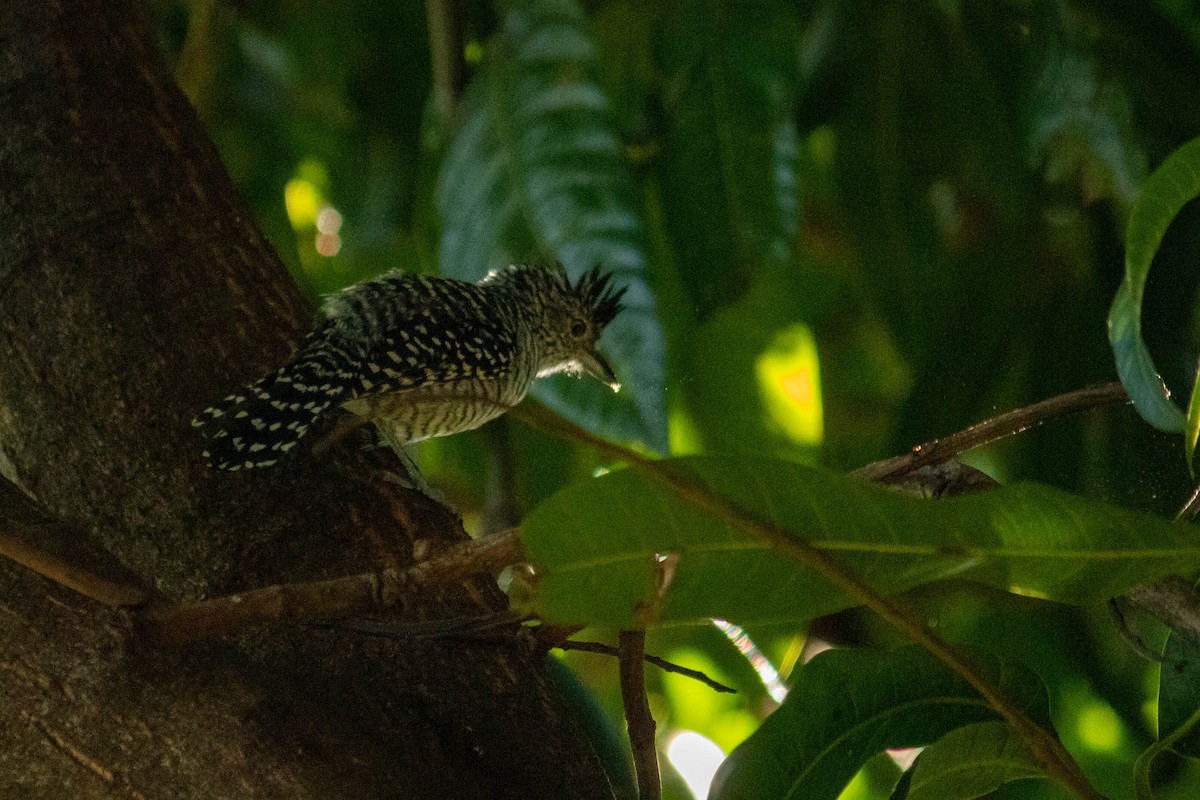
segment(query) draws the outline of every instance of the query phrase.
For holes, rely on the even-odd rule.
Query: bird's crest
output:
[[[622,309],[620,301],[628,287],[612,288],[612,274],[601,274],[599,264],[583,274],[572,289],[576,294],[592,312],[594,324],[600,328],[608,325]]]

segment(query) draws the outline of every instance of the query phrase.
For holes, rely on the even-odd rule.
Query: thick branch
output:
[[[1131,602],[1151,614],[1173,630],[1189,638],[1194,642],[1200,645],[1200,595],[1192,583],[1178,576],[1168,576],[1159,580],[1135,586],[1125,594]]]
[[[133,625],[140,642],[155,649],[189,646],[265,624],[286,621],[311,622],[390,610],[409,597],[443,587],[456,585],[468,578],[495,573],[505,566],[518,562],[522,556],[520,542],[511,530],[480,540],[461,543],[403,570],[388,569],[320,581],[277,585],[184,606],[156,606],[133,614]]]

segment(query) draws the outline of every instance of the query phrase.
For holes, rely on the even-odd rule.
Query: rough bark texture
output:
[[[191,110],[168,76],[134,0],[6,0],[0,4],[0,473],[80,533],[112,557],[114,573],[128,569],[158,596],[176,602],[287,580],[307,580],[411,563],[414,547],[435,548],[463,537],[460,525],[437,507],[378,479],[388,457],[342,445],[330,454],[255,473],[215,474],[204,468],[188,422],[202,406],[283,361],[311,314],[281,264],[250,220]],[[172,654],[130,650],[120,616],[8,562],[0,562],[0,797],[50,798],[611,797],[599,762],[545,680],[539,653],[517,632],[499,643],[443,642],[397,643],[338,630],[271,629],[202,649]],[[491,581],[483,578],[436,597],[412,597],[403,612],[408,620],[476,613],[504,606]]]

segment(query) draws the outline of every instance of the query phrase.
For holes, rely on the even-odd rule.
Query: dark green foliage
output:
[[[858,608],[865,599],[832,586],[739,523],[740,513],[835,555],[842,568],[919,610],[919,616],[990,663],[1025,663],[1044,683],[1055,717],[1019,667],[994,679],[1061,740],[1104,796],[1196,797],[1195,733],[1154,745],[1195,717],[1193,646],[1173,635],[1161,676],[1130,653],[1103,614],[1104,597],[1173,571],[1195,577],[1194,529],[1164,522],[1191,490],[1187,459],[1200,427],[1200,403],[1193,402],[1186,438],[1157,431],[1126,407],[1064,419],[968,456],[1000,482],[1025,484],[933,505],[835,475],[1016,406],[1121,376],[1145,417],[1166,431],[1184,430],[1197,357],[1200,216],[1195,209],[1200,118],[1200,12],[1179,0],[788,2],[784,0],[518,0],[448,3],[462,38],[431,33],[422,3],[175,4],[160,0],[163,40],[181,79],[259,220],[304,284],[319,295],[390,268],[474,278],[512,260],[559,259],[575,274],[598,263],[629,287],[627,308],[602,339],[625,386],[620,395],[573,379],[540,386],[537,398],[585,428],[638,450],[704,457],[667,466],[737,512],[682,498],[650,473],[512,421],[486,439],[471,434],[427,445],[418,457],[474,525],[500,494],[525,517],[521,533],[542,577],[526,588],[533,607],[559,622],[686,622],[717,612],[744,626],[786,677],[808,625],[833,642],[897,645],[903,637]],[[800,797],[833,798],[862,766],[861,797],[933,797],[949,785],[963,797],[1062,797],[1063,786],[1034,776],[1024,745],[940,665],[919,654],[833,653],[795,671],[793,696],[774,717],[754,674],[711,628],[675,626],[653,632],[654,648],[734,677],[743,694],[704,715],[651,673],[663,731],[679,719],[730,749],[765,717],[762,728],[723,768],[721,797],[785,797],[769,787],[804,772]],[[799,745],[830,727],[829,686],[892,692],[886,724],[815,757]],[[325,203],[341,212],[337,255],[320,255],[317,213]],[[934,744],[900,782],[883,746]],[[612,707],[612,671],[571,657],[607,709]],[[448,117],[432,99],[448,59],[461,67],[462,84],[440,85],[456,105]],[[926,693],[963,699],[970,712],[934,703],[911,715],[902,702]],[[1133,620],[1147,642],[1165,639],[1157,623]]]
[[[884,654],[865,651],[831,651],[820,655],[800,670],[788,699],[755,734],[730,755],[714,782],[712,799],[836,797],[868,756],[887,748],[904,748],[930,744],[956,728],[990,719],[991,713],[971,688],[926,653],[911,649]],[[1015,701],[1048,723],[1046,694],[1035,676],[1016,665],[997,661],[987,665],[990,674]],[[916,797],[914,786],[909,796]]]

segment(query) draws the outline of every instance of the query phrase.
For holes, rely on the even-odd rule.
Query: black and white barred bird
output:
[[[559,372],[586,373],[616,388],[614,372],[596,349],[602,330],[619,314],[624,287],[616,291],[596,267],[572,284],[561,265],[551,268],[514,264],[492,272],[477,283],[392,272],[334,294],[326,301],[318,325],[302,342],[293,358],[281,369],[201,413],[194,422],[204,441],[204,455],[211,466],[229,471],[270,466],[294,448],[321,418],[340,406],[377,427],[384,441],[394,447],[472,429],[504,413],[522,400],[534,379]]]

